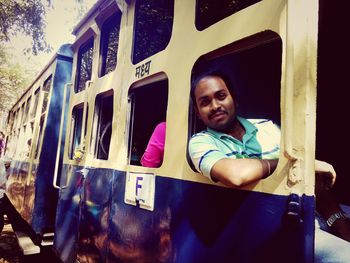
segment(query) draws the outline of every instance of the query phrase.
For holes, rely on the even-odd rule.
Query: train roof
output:
[[[54,55],[49,61],[43,69],[38,73],[34,79],[29,85],[18,100],[15,103],[11,108],[10,111],[14,111],[13,110],[27,93],[29,92],[32,87],[36,82],[46,71],[56,59],[58,57],[60,57],[72,59],[73,57],[73,53],[70,47],[71,47],[71,44],[67,43],[60,46],[60,47]]]
[[[97,12],[104,8],[103,4],[104,5],[108,6],[107,5],[114,2],[115,1],[116,2],[118,6],[123,5],[129,5],[131,1],[132,0],[117,0],[111,1],[113,0],[98,0],[91,8],[87,13],[74,28],[72,32],[73,36],[77,36],[79,32],[82,28],[85,23]]]

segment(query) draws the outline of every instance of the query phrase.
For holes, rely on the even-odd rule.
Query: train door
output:
[[[69,262],[74,261],[76,254],[76,248],[75,243],[77,240],[79,226],[81,201],[83,190],[83,186],[85,175],[84,171],[81,166],[85,151],[86,142],[87,122],[91,106],[88,102],[88,96],[90,91],[89,86],[91,82],[95,34],[90,31],[80,39],[72,47],[74,53],[72,79],[72,84],[67,85],[70,90],[69,95],[69,103],[66,117],[61,118],[61,122],[67,121],[67,132],[61,136],[65,139],[62,163],[56,161],[56,173],[55,182],[56,186],[59,190],[58,202],[56,212],[55,230],[56,228],[54,247],[64,262]],[[57,165],[61,165],[61,170],[58,171]]]
[[[113,170],[98,168],[107,164],[110,159],[112,131],[115,119],[116,98],[115,94],[119,88],[112,80],[118,62],[117,58],[118,50],[121,13],[115,2],[106,1],[103,6],[87,20],[88,26],[84,25],[77,30],[77,40],[73,46],[75,54],[73,77],[74,83],[71,90],[66,139],[62,169],[58,183],[60,190],[57,210],[56,231],[54,246],[62,261],[68,262],[76,260],[83,261],[90,259],[97,261],[103,261],[106,254],[107,245],[106,240],[108,233],[106,226],[110,205]]]

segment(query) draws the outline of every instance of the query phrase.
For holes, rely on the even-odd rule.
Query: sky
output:
[[[85,11],[89,10],[97,0],[83,0],[81,5],[74,0],[51,0],[53,7],[46,13],[46,23],[47,23],[45,32],[47,43],[52,46],[52,53],[40,53],[38,56],[30,55],[23,56],[23,50],[31,46],[31,39],[22,35],[13,38],[9,44],[15,59],[25,68],[30,71],[38,73],[50,60],[53,55],[63,43],[71,43],[74,41],[74,37],[71,33],[73,29],[79,22],[78,15],[78,8],[81,7]],[[47,4],[47,0],[41,0],[46,4]]]

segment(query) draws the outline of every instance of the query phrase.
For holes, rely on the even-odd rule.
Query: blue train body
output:
[[[154,211],[150,211],[124,203],[126,173],[116,170],[73,166],[65,166],[65,171],[70,180],[69,186],[61,191],[58,205],[56,227],[55,248],[63,261],[72,262],[76,258],[82,262],[88,259],[98,262],[259,262],[263,259],[272,262],[279,262],[283,257],[285,262],[313,262],[314,231],[313,227],[314,215],[314,196],[292,197],[230,189],[163,177],[156,177],[156,187]],[[295,212],[291,216],[288,212]],[[223,206],[223,202],[229,203]]]
[[[33,238],[37,243],[41,243],[42,234],[54,231],[54,227],[58,192],[52,185],[58,141],[58,135],[63,97],[63,91],[66,83],[70,81],[72,68],[72,51],[69,44],[61,46],[54,57],[33,83],[27,92],[34,95],[34,88],[42,84],[45,77],[51,76],[52,80],[50,91],[49,101],[47,102],[46,123],[43,120],[41,130],[42,142],[38,139],[38,145],[34,145],[36,149],[33,148],[23,160],[17,152],[26,146],[17,146],[17,151],[14,157],[8,172],[9,177],[7,184],[6,195],[10,202],[9,208],[12,212],[8,213],[13,216],[13,221],[17,223],[15,227],[30,229]],[[42,109],[38,107],[37,114],[41,113]],[[28,138],[33,141],[34,133]],[[25,223],[18,223],[24,218]],[[39,150],[39,144],[43,145]]]

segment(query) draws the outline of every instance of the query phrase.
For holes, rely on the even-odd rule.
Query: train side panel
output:
[[[82,262],[209,262],[259,262],[263,259],[272,262],[313,262],[313,225],[314,197],[305,195],[300,198],[231,189],[156,176],[156,182],[154,212],[124,203],[126,172],[107,169],[83,167],[67,167],[71,181],[68,187],[61,191],[58,207],[55,243],[56,251],[64,262],[73,262],[75,258]]]
[[[72,65],[72,54],[70,49],[70,45],[63,45],[49,64],[40,74],[32,85],[36,88],[38,86],[45,86],[42,79],[46,77],[45,81],[52,81],[47,86],[46,94],[43,95],[41,106],[37,107],[36,115],[40,115],[40,121],[31,122],[33,132],[29,137],[32,144],[26,156],[17,155],[12,162],[8,174],[6,194],[10,202],[9,207],[14,218],[15,226],[23,227],[31,233],[35,243],[40,242],[42,233],[53,232],[55,218],[57,198],[57,192],[52,185],[57,146],[61,112],[62,108],[63,92],[66,83],[70,82]],[[18,148],[23,149],[27,145],[23,145]],[[16,139],[24,141],[21,137]]]

